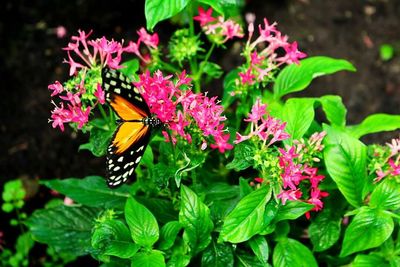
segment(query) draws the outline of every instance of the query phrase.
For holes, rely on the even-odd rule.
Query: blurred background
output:
[[[145,25],[144,10],[144,0],[116,0],[112,1],[88,0],[51,0],[1,0],[0,5],[0,95],[1,102],[0,125],[0,184],[15,178],[22,178],[28,191],[26,211],[42,207],[48,193],[38,186],[38,179],[81,177],[92,174],[105,175],[104,158],[94,158],[88,151],[78,151],[78,147],[88,139],[82,132],[77,134],[66,128],[65,133],[52,128],[48,121],[52,107],[48,85],[56,80],[66,81],[69,67],[61,63],[66,55],[63,50],[72,35],[76,35],[78,29],[95,31],[92,36],[128,40],[137,39],[136,30]],[[357,69],[356,73],[344,72],[316,79],[301,96],[318,96],[324,94],[339,94],[348,109],[348,124],[358,123],[369,114],[379,112],[400,114],[400,0],[341,0],[331,1],[309,0],[247,0],[242,13],[255,13],[257,23],[265,17],[271,22],[277,21],[279,30],[288,35],[290,41],[297,41],[300,49],[310,56],[327,56],[346,59],[354,64]],[[6,246],[15,242],[13,234],[17,230],[9,226],[7,215],[2,214],[0,230],[3,234],[1,244]],[[154,28],[162,40],[167,40],[175,26],[165,21]],[[368,136],[364,141],[384,143],[400,133],[391,133]],[[226,70],[233,66],[229,48],[217,59]],[[222,90],[221,81],[206,90]],[[59,30],[64,28],[66,32],[61,35]]]

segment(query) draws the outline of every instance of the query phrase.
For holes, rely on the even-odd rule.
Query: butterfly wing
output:
[[[145,118],[151,115],[149,108],[140,94],[137,88],[133,86],[128,77],[127,77],[121,73],[111,69],[105,68],[102,72],[102,78],[103,84],[102,86],[106,93],[106,100],[112,104],[113,96],[117,95],[127,100],[134,106],[145,114]],[[125,118],[120,116],[122,120]]]
[[[149,126],[139,122],[122,122],[116,130],[107,151],[107,182],[110,187],[115,187],[127,181],[128,178],[131,177],[135,169],[139,163],[142,157],[146,147],[150,139],[151,132]]]
[[[133,173],[139,163],[149,141],[151,132],[149,125],[145,125],[143,122],[144,119],[150,116],[150,110],[137,89],[130,82],[124,75],[113,70],[108,69],[104,69],[102,73],[103,87],[106,94],[106,99],[112,108],[121,119],[122,122],[117,127],[107,151],[107,182],[110,187],[115,187],[125,182]]]

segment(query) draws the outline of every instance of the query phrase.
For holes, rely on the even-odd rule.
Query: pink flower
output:
[[[297,200],[302,196],[302,192],[298,189],[296,190],[282,190],[277,196],[278,199],[281,199],[283,205],[285,205],[288,199],[289,200],[293,200],[293,201]]]
[[[297,47],[297,42],[293,42],[292,44],[288,44],[288,45],[284,47],[285,52],[286,50],[286,55],[282,58],[278,60],[283,61],[284,61],[288,64],[294,63],[299,64],[299,59],[305,58],[307,55],[304,53],[299,51]]]
[[[250,67],[245,73],[239,72],[239,76],[241,77],[242,84],[248,84],[250,85],[254,83],[255,74],[254,76],[251,72],[252,70]]]
[[[102,88],[100,83],[97,84],[97,89],[95,93],[94,94],[98,100],[99,103],[103,105],[105,102],[105,94],[103,89]]]
[[[252,107],[251,112],[248,116],[248,119],[244,119],[244,121],[256,123],[260,120],[261,120],[263,116],[267,114],[266,107],[267,109],[267,105],[266,104],[262,104],[260,98],[257,98],[256,102],[255,103]]]
[[[139,43],[140,41],[144,43],[145,43],[145,45],[154,49],[158,49],[157,48],[159,42],[159,38],[157,33],[155,33],[152,35],[146,32],[145,28],[142,27],[137,33],[138,33],[139,37]]]
[[[259,27],[259,31],[260,35],[263,39],[267,40],[268,37],[270,37],[270,35],[272,32],[274,33],[278,32],[276,31],[276,27],[277,23],[275,21],[271,26],[266,18],[264,18],[264,30],[260,24]]]
[[[221,24],[222,26],[222,35],[226,37],[227,38],[223,41],[226,41],[235,37],[242,38],[243,36],[243,31],[240,25],[232,20],[229,19]]]
[[[210,8],[206,11],[200,6],[198,9],[199,15],[192,18],[195,20],[200,22],[200,26],[203,26],[215,20],[215,18],[211,16],[212,14],[212,8]]]
[[[48,86],[48,89],[53,90],[52,94],[51,95],[52,97],[59,94],[64,91],[64,89],[62,85],[63,84],[61,84],[57,81],[55,81],[55,83]]]
[[[390,157],[392,157],[396,155],[400,152],[400,138],[396,139],[392,139],[391,143],[386,143],[386,144],[390,149],[391,152]]]

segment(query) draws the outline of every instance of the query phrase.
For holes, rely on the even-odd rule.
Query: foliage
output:
[[[153,137],[145,150],[146,143],[135,152],[143,150],[137,158],[136,178],[115,189],[108,188],[102,176],[43,181],[43,185],[66,196],[71,205],[55,204],[35,211],[23,224],[30,230],[21,236],[15,254],[4,251],[1,260],[13,257],[24,259],[34,242],[47,244],[50,258],[55,262],[65,263],[79,256],[88,255],[108,266],[316,266],[320,265],[397,266],[400,261],[398,226],[400,203],[400,139],[395,139],[385,145],[367,145],[360,138],[368,134],[400,129],[400,114],[372,114],[356,125],[346,125],[347,110],[340,96],[297,97],[295,93],[308,89],[315,78],[341,71],[356,71],[349,61],[322,56],[309,56],[299,51],[297,42],[289,43],[287,37],[265,19],[256,31],[252,21],[245,32],[237,15],[242,5],[241,1],[169,1],[147,0],[145,8],[148,30],[152,31],[161,22],[169,18],[180,19],[183,26],[172,35],[169,43],[162,48],[157,33],[150,34],[143,28],[138,31],[139,39],[124,44],[104,38],[92,39],[82,30],[66,47],[71,79],[62,84],[57,82],[49,86],[56,104],[51,116],[53,127],[63,130],[65,125],[90,134],[88,142],[79,148],[91,151],[94,156],[110,156],[108,146],[121,126],[117,115],[107,104],[113,104],[107,96],[110,91],[101,79],[104,68],[118,70],[130,80],[129,85],[141,94],[151,111],[163,125],[162,131],[153,131]],[[243,64],[232,70],[226,70],[215,61],[213,53],[220,53],[230,45],[232,39],[242,40],[241,53]],[[17,211],[23,207],[24,192],[19,181],[5,185],[3,212]],[[223,78],[222,102],[204,93],[212,81]],[[106,162],[111,169],[119,160]],[[112,141],[111,148],[121,144]]]

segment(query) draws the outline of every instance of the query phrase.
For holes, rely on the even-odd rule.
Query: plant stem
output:
[[[206,55],[204,59],[201,64],[196,76],[195,79],[200,81],[201,79],[201,77],[203,73],[203,69],[205,65],[208,61],[212,53],[215,48],[216,44],[214,43],[213,43]]]

